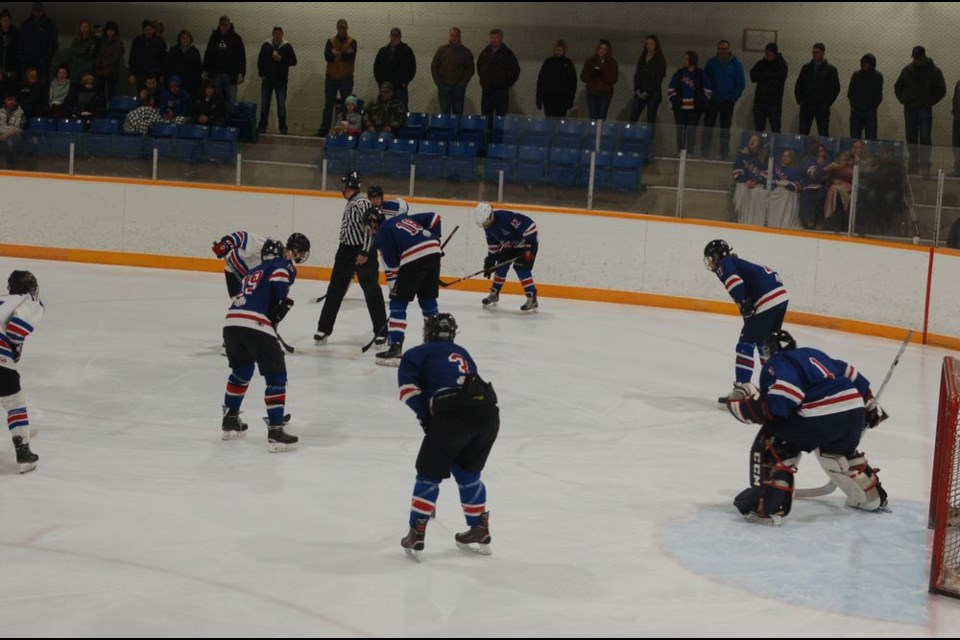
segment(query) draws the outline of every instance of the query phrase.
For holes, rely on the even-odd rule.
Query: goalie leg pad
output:
[[[847,497],[846,505],[866,511],[876,511],[886,506],[887,496],[880,483],[876,469],[870,467],[864,454],[855,452],[851,458],[844,455],[818,452],[818,460],[822,468],[829,477]]]
[[[762,429],[751,449],[750,488],[738,494],[734,501],[734,506],[746,517],[756,516],[761,520],[788,515],[791,509],[794,489],[794,478],[801,454],[786,443],[768,435]]]

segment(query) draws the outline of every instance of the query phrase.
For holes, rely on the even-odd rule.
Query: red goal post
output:
[[[943,362],[929,509],[929,526],[934,529],[929,590],[933,592],[960,598],[960,444],[958,440],[958,423],[960,419],[960,359],[945,356]]]

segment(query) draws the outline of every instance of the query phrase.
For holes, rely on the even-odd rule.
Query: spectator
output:
[[[82,78],[85,74],[93,73],[95,65],[95,59],[98,43],[98,39],[94,36],[89,20],[81,19],[71,45],[69,62],[70,78],[75,85],[79,85]]]
[[[495,115],[505,116],[509,108],[509,91],[519,78],[520,68],[516,56],[503,42],[503,30],[496,28],[490,31],[490,42],[479,54],[476,62],[477,72],[482,90],[481,103],[481,113],[488,117],[488,127],[492,128]]]
[[[76,89],[73,102],[70,107],[72,117],[89,120],[100,115],[104,111],[101,99],[101,94],[97,91],[95,78],[92,74],[88,73],[81,78],[80,86]]]
[[[943,73],[926,54],[924,46],[914,46],[912,53],[912,63],[903,68],[895,85],[896,98],[904,105],[904,113],[907,142],[910,146],[909,169],[913,172],[920,171],[929,172],[931,161],[931,151],[932,107],[940,101],[947,93]]]
[[[595,54],[585,61],[581,73],[580,80],[586,83],[587,100],[589,117],[593,119],[606,120],[613,93],[614,86],[619,77],[619,70],[617,62],[613,57],[611,44],[608,40],[600,39],[596,47]]]
[[[753,105],[754,127],[756,131],[763,132],[768,119],[772,133],[781,133],[782,100],[785,82],[788,74],[788,66],[783,57],[779,52],[777,43],[771,42],[766,45],[764,55],[753,67],[750,73],[751,81],[757,84]]]
[[[120,37],[118,23],[109,20],[104,27],[104,36],[100,39],[95,64],[95,71],[98,81],[98,90],[103,97],[103,105],[109,106],[111,99],[116,93],[116,87],[119,77],[120,67],[125,49],[123,42]]]
[[[385,132],[393,133],[402,126],[406,118],[406,105],[394,97],[394,90],[390,82],[383,82],[379,96],[366,110],[363,119],[365,129],[369,132],[378,134]]]
[[[18,86],[18,80],[21,76],[21,66],[19,54],[19,31],[12,23],[12,18],[8,9],[3,9],[0,13],[0,89],[4,92],[16,90]]]
[[[634,79],[634,93],[630,121],[637,122],[643,110],[647,108],[647,123],[655,124],[659,105],[662,101],[662,82],[666,74],[666,61],[661,49],[658,37],[653,33],[646,37],[644,51],[638,61]]]
[[[448,44],[440,46],[436,52],[431,65],[431,70],[434,81],[438,88],[438,95],[441,114],[463,114],[465,90],[474,74],[474,65],[472,51],[461,43],[461,30],[456,27],[450,27]]]
[[[800,217],[803,228],[810,230],[816,229],[823,219],[826,196],[826,169],[830,164],[831,160],[825,146],[818,142],[813,147],[811,158],[807,162],[804,169],[802,180],[802,190],[800,198]]]
[[[796,229],[800,227],[799,214],[799,194],[801,187],[802,172],[797,164],[795,151],[791,149],[786,149],[781,153],[779,161],[775,165],[768,201],[768,207],[767,226],[771,227]]]
[[[181,78],[183,90],[193,97],[199,96],[201,91],[202,75],[202,66],[201,57],[193,39],[192,33],[185,29],[179,32],[177,45],[167,51],[167,57],[165,77],[176,75]]]
[[[50,83],[46,108],[46,112],[50,117],[57,118],[64,118],[69,115],[70,107],[74,99],[72,92],[72,86],[69,76],[69,69],[66,64],[61,64],[57,67],[55,79]]]
[[[720,121],[719,144],[719,159],[726,161],[729,157],[730,131],[735,104],[742,94],[745,87],[745,77],[742,63],[732,54],[729,40],[720,40],[717,45],[717,54],[706,63],[704,71],[713,89],[713,95],[706,109],[702,142],[703,157],[710,157],[712,152],[712,133],[718,117]]]
[[[830,109],[840,92],[839,78],[837,69],[824,59],[825,47],[822,43],[815,43],[812,49],[812,61],[803,66],[795,84],[795,98],[800,107],[799,124],[799,134],[809,136],[814,119],[816,119],[819,136],[829,136]]]
[[[668,89],[668,96],[676,119],[678,152],[686,149],[688,153],[693,153],[696,136],[696,131],[701,115],[712,97],[712,87],[708,78],[698,66],[698,57],[696,52],[687,50],[683,55],[683,66],[672,76]]]
[[[140,105],[127,114],[124,123],[124,133],[131,134],[139,134],[146,136],[154,125],[163,122],[163,118],[160,112],[157,108],[153,96],[148,94]]]
[[[827,187],[824,209],[824,227],[836,231],[846,231],[848,226],[854,167],[855,165],[853,152],[848,151],[841,153],[835,161],[826,167]]]
[[[331,130],[330,135],[338,136],[345,135],[359,136],[361,132],[363,124],[363,119],[358,107],[358,99],[354,96],[348,96],[345,101],[344,112],[340,124]]]
[[[568,110],[572,108],[577,88],[577,74],[573,63],[566,55],[567,44],[562,38],[555,42],[552,56],[545,60],[539,72],[536,89],[536,105],[538,109],[543,109],[545,116],[562,118],[566,117]]]
[[[860,190],[861,199],[858,208],[856,225],[858,233],[894,234],[895,230],[895,217],[902,211],[905,176],[902,163],[896,156],[893,144],[885,143],[880,146],[878,154],[864,163],[861,169],[860,182],[862,186]]]
[[[742,149],[735,160],[733,175],[735,181],[734,200],[734,209],[739,223],[760,226],[765,224],[767,208],[767,195],[765,189],[767,174],[767,156],[760,134],[753,134],[749,137],[747,146]]]
[[[348,22],[342,18],[337,21],[337,34],[329,39],[326,44],[324,54],[326,62],[325,93],[325,101],[321,126],[317,132],[318,136],[325,137],[329,132],[335,102],[338,95],[341,100],[345,100],[353,92],[355,60],[358,46],[357,41],[348,35]]]
[[[209,39],[203,59],[203,69],[214,83],[228,105],[237,101],[237,88],[244,80],[246,72],[246,56],[244,44],[241,37],[237,34],[229,18],[224,14],[219,20],[218,28],[213,30]]]
[[[266,133],[269,118],[270,106],[272,94],[276,93],[279,130],[281,134],[288,134],[286,104],[289,69],[297,64],[297,59],[294,49],[291,44],[284,39],[284,33],[282,27],[274,26],[271,38],[262,45],[258,58],[258,73],[262,81],[261,94],[261,114],[258,128],[260,133]]]
[[[960,249],[960,218],[957,218],[953,223],[950,228],[946,244],[947,248]]]
[[[958,81],[954,89],[952,104],[952,141],[954,157],[955,161],[953,175],[955,177],[960,177],[960,81]]]
[[[379,87],[385,82],[390,82],[394,87],[395,97],[405,105],[409,105],[408,86],[416,74],[416,59],[413,50],[405,43],[401,41],[401,30],[397,27],[393,27],[390,32],[389,43],[379,50],[374,62],[374,76]]]
[[[159,104],[159,108],[162,117],[166,120],[171,121],[178,118],[182,118],[181,122],[185,122],[190,115],[191,111],[191,100],[189,95],[182,87],[180,77],[173,74],[168,81],[168,87],[163,93]]]
[[[31,15],[22,25],[19,36],[19,50],[21,66],[24,73],[29,66],[38,70],[39,81],[42,85],[46,85],[49,79],[49,73],[53,57],[58,50],[59,46],[57,29],[53,22],[45,13],[43,2],[34,2]]]
[[[143,88],[147,77],[154,77],[159,78],[165,73],[166,53],[166,46],[162,39],[156,36],[155,25],[151,20],[145,18],[142,22],[142,33],[133,40],[128,64],[130,73],[128,80],[131,86],[138,90]]]
[[[877,140],[877,110],[883,99],[883,75],[876,70],[876,59],[874,55],[867,53],[860,60],[861,69],[852,74],[848,90],[848,97],[851,106],[850,125],[850,138]]]
[[[27,118],[40,117],[44,115],[45,109],[48,103],[48,98],[47,87],[39,82],[39,75],[38,70],[31,67],[26,69],[24,73],[24,82],[17,94],[17,101]]]
[[[226,116],[226,106],[212,81],[207,80],[203,82],[201,89],[201,94],[194,99],[191,112],[192,118],[197,124],[208,126],[221,126]]]
[[[144,85],[137,94],[137,99],[138,103],[142,104],[146,102],[148,98],[156,105],[160,105],[161,95],[161,89],[157,78],[151,75],[144,79]]]
[[[23,110],[18,106],[16,94],[9,93],[4,96],[4,108],[0,116],[0,138],[6,159],[8,169],[16,169],[18,157],[22,143],[22,132],[25,122],[25,115]]]

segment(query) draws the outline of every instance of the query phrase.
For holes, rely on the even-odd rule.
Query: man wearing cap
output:
[[[28,68],[34,68],[38,70],[40,84],[47,85],[49,81],[49,73],[52,60],[59,47],[57,30],[52,20],[46,15],[43,3],[35,2],[32,7],[31,15],[21,26],[19,42],[19,53],[22,73]]]
[[[779,50],[776,42],[766,44],[764,55],[752,68],[750,72],[751,81],[757,84],[753,104],[754,127],[756,131],[764,132],[766,123],[769,120],[772,133],[779,133],[781,129],[782,101],[785,81],[788,74],[788,65]]]
[[[237,98],[237,86],[244,81],[246,70],[246,56],[244,44],[241,37],[237,34],[228,16],[220,16],[218,28],[213,30],[209,39],[203,59],[203,71],[213,83],[228,105],[235,102]]]
[[[354,67],[357,50],[357,41],[348,34],[348,22],[342,18],[337,21],[337,34],[328,40],[325,47],[324,56],[327,63],[326,67],[325,88],[325,101],[321,125],[317,132],[318,136],[325,137],[329,132],[333,111],[333,107],[338,94],[342,101],[352,94],[354,81]]]
[[[406,118],[407,106],[395,97],[393,85],[389,82],[383,82],[380,87],[380,93],[377,99],[369,105],[364,114],[364,129],[372,133],[395,132],[403,125]]]
[[[903,68],[895,85],[895,95],[904,107],[906,138],[910,150],[909,159],[909,169],[913,172],[928,172],[931,164],[931,151],[932,107],[945,97],[946,89],[943,73],[926,54],[924,46],[915,46],[912,51],[912,63]]]
[[[836,68],[825,59],[825,45],[818,42],[813,45],[811,53],[811,62],[803,66],[795,84],[795,98],[800,107],[799,122],[799,134],[809,135],[815,119],[819,136],[829,136],[830,109],[840,92],[839,76]]]
[[[401,30],[397,27],[393,27],[390,32],[390,39],[388,44],[379,50],[374,63],[374,75],[378,85],[388,82],[392,84],[394,89],[394,97],[405,105],[409,105],[408,96],[408,85],[413,79],[416,74],[416,59],[413,50],[405,43],[401,41]]]
[[[461,41],[461,30],[457,27],[449,28],[448,44],[438,47],[431,65],[431,70],[434,81],[437,86],[441,113],[459,115],[463,113],[465,93],[466,89],[475,72],[473,55],[469,48],[463,45]]]
[[[260,133],[266,133],[268,123],[272,93],[276,92],[279,129],[281,134],[288,134],[286,115],[286,102],[289,68],[297,65],[297,59],[292,45],[284,39],[284,33],[282,27],[274,26],[272,33],[272,37],[262,45],[258,58],[258,73],[262,81],[260,110],[261,114],[258,128]]]
[[[144,89],[146,77],[154,77],[159,79],[164,75],[167,48],[165,42],[156,35],[155,26],[152,20],[144,19],[142,23],[142,33],[132,41],[128,66],[130,71],[129,82],[132,86],[138,89]]]

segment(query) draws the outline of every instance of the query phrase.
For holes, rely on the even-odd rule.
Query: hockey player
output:
[[[240,289],[240,282],[247,273],[261,263],[261,250],[265,241],[245,231],[238,231],[223,237],[213,243],[212,250],[216,257],[223,259],[225,263],[225,277],[228,293],[231,298],[237,295]],[[289,236],[286,246],[294,255],[293,260],[298,264],[305,262],[309,258],[310,250],[310,243],[308,238],[300,233],[294,233]]]
[[[410,554],[416,555],[423,550],[426,526],[429,518],[434,514],[441,482],[452,474],[457,482],[468,530],[454,535],[457,547],[486,555],[490,555],[489,513],[486,508],[486,489],[480,476],[499,431],[499,412],[494,388],[479,377],[475,363],[466,349],[454,343],[458,325],[452,315],[444,313],[425,318],[422,343],[404,354],[398,370],[399,398],[413,410],[424,432],[416,463],[417,476],[413,492],[408,534],[401,540],[401,546]]]
[[[29,271],[14,270],[8,278],[8,295],[0,296],[0,326],[4,327],[0,335],[0,403],[6,411],[8,427],[13,441],[19,473],[26,473],[36,468],[39,457],[29,449],[30,430],[25,398],[21,390],[18,368],[24,342],[28,336],[32,334],[42,317],[45,308],[39,298],[39,287],[36,277]]]
[[[439,239],[442,231],[441,222],[442,218],[439,214],[432,212],[409,214],[409,204],[401,198],[385,200],[383,189],[378,185],[372,185],[368,190],[368,198],[374,206],[378,207],[387,219],[398,215],[411,217],[418,222],[421,226],[430,231]]]
[[[802,451],[810,452],[816,450],[819,463],[830,479],[847,496],[846,505],[867,511],[887,510],[887,495],[877,476],[878,470],[870,466],[864,453],[857,451],[864,427],[874,427],[887,416],[873,398],[869,381],[852,366],[813,348],[798,348],[792,336],[787,331],[778,331],[768,337],[762,349],[766,363],[761,371],[759,395],[729,401],[728,410],[740,422],[762,424],[751,449],[750,486],[735,498],[734,505],[749,520],[777,526],[790,511],[794,487],[794,478]]]
[[[488,202],[479,202],[474,211],[476,224],[485,230],[488,252],[484,262],[484,277],[489,279],[493,275],[493,283],[489,295],[481,301],[484,309],[495,307],[511,264],[504,264],[494,271],[494,266],[513,259],[512,265],[526,293],[526,301],[520,308],[523,313],[535,312],[538,308],[537,291],[532,272],[538,249],[537,228],[535,222],[530,218],[522,214],[506,210],[493,210]]]
[[[738,306],[743,320],[743,325],[736,348],[735,377],[732,393],[718,399],[721,405],[730,400],[738,400],[752,395],[756,389],[751,382],[754,369],[754,351],[762,346],[767,337],[781,329],[787,308],[789,297],[777,272],[765,266],[757,265],[740,259],[726,242],[718,239],[708,243],[704,250],[704,265],[710,271],[714,272]]]
[[[298,438],[285,432],[284,426],[290,419],[284,412],[287,377],[283,352],[278,344],[275,328],[293,305],[293,300],[288,297],[289,290],[296,277],[296,269],[292,262],[296,252],[285,248],[279,241],[267,239],[261,251],[262,264],[248,272],[241,282],[241,291],[233,300],[226,316],[223,334],[231,373],[227,382],[223,408],[222,437],[225,441],[246,436],[247,425],[240,420],[240,408],[256,365],[266,382],[265,401],[267,411],[268,447],[271,452],[294,450],[297,446]]]
[[[397,367],[401,355],[407,322],[407,306],[416,297],[425,320],[438,313],[438,299],[441,254],[440,243],[436,236],[409,216],[396,216],[386,221],[379,209],[373,208],[368,217],[368,225],[375,234],[374,245],[380,254],[390,292],[387,349],[376,354],[376,364]]]

